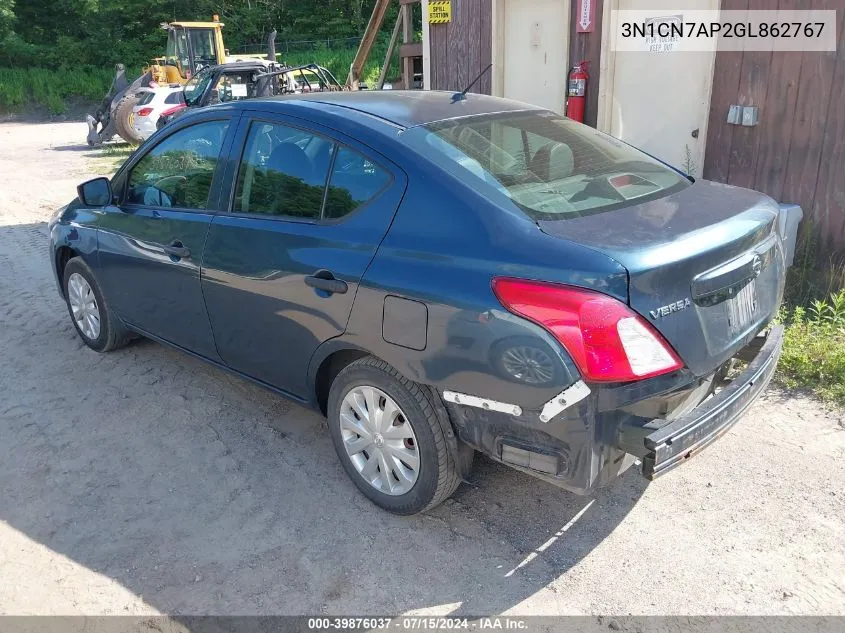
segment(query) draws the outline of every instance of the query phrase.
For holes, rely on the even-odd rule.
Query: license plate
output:
[[[744,331],[755,322],[756,318],[757,309],[756,282],[752,281],[740,290],[733,298],[729,299],[727,303],[729,327],[732,334],[738,334]]]

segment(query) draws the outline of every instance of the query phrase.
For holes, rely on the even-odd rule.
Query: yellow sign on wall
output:
[[[428,4],[428,22],[431,24],[441,24],[451,22],[451,0],[430,0]]]

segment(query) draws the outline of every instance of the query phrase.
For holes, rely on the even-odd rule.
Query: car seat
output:
[[[545,183],[565,178],[572,175],[574,168],[574,155],[571,149],[567,144],[556,142],[551,142],[538,149],[530,163],[530,170]]]

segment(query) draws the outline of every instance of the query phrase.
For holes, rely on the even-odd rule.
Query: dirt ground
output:
[[[731,432],[680,469],[649,485],[633,470],[593,497],[582,499],[486,460],[477,460],[473,486],[463,485],[448,503],[421,517],[397,518],[376,509],[357,492],[337,461],[324,420],[318,415],[183,354],[145,340],[106,356],[87,350],[75,334],[48,267],[45,219],[74,195],[76,183],[96,173],[98,153],[84,146],[84,123],[0,123],[0,525],[0,614],[399,614],[845,614],[845,432],[842,412],[828,410],[812,399],[771,390]]]

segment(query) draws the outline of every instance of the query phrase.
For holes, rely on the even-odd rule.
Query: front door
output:
[[[216,199],[213,185],[218,179],[218,161],[231,121],[226,119],[201,122],[178,130],[158,143],[132,164],[119,178],[123,184],[118,207],[108,207],[98,225],[100,277],[112,307],[123,320],[138,329],[208,358],[218,359],[200,287],[200,262]]]
[[[228,179],[233,187],[231,212],[213,217],[203,258],[202,286],[217,346],[223,361],[234,369],[301,398],[306,398],[306,372],[310,358],[319,344],[344,332],[359,281],[387,230],[405,187],[403,172],[358,143],[277,120],[250,120],[243,118],[235,145],[244,145],[241,163]]]

